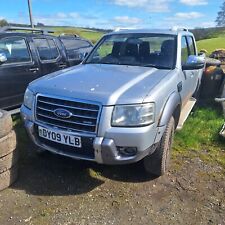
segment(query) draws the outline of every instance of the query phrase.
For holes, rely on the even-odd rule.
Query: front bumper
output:
[[[136,162],[142,159],[146,156],[154,152],[157,146],[157,138],[155,133],[159,133],[159,130],[153,134],[154,138],[150,137],[151,141],[147,148],[143,144],[143,136],[145,140],[147,134],[144,135],[139,132],[136,136],[136,140],[134,140],[134,133],[131,133],[131,139],[129,143],[136,143],[136,146],[131,146],[137,148],[137,152],[135,155],[129,156],[122,155],[118,150],[118,146],[123,147],[123,146],[127,147],[127,145],[119,145],[123,144],[124,138],[118,138],[119,134],[115,134],[115,129],[112,133],[110,131],[111,137],[107,131],[105,137],[99,137],[95,135],[91,135],[87,134],[71,132],[68,131],[68,135],[69,134],[82,137],[83,148],[79,149],[51,142],[52,141],[45,141],[40,138],[37,133],[37,126],[39,125],[46,128],[53,129],[53,127],[49,127],[44,124],[40,124],[34,120],[32,111],[22,105],[21,110],[21,115],[25,125],[28,135],[37,146],[53,153],[69,157],[80,160],[85,160],[94,161],[101,164],[115,165],[116,164],[127,164]],[[91,154],[83,154],[85,151]],[[146,133],[147,129],[142,132]]]

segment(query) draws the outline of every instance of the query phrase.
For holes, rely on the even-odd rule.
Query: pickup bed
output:
[[[195,40],[193,34],[184,29],[169,30],[125,30],[106,34],[98,43],[82,63],[75,68],[69,68],[48,75],[30,84],[25,94],[24,102],[21,108],[21,114],[30,137],[36,145],[39,153],[47,151],[77,159],[94,161],[98,163],[112,165],[133,163],[142,160],[145,170],[150,173],[159,176],[165,173],[168,167],[175,128],[181,128],[195,102],[192,96],[198,91],[205,62],[203,57],[198,56]]]

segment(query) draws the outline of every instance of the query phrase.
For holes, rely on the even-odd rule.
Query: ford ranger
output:
[[[27,88],[24,98],[24,102],[21,108],[21,114],[30,137],[38,147],[38,152],[48,151],[76,159],[94,161],[98,163],[112,165],[134,163],[141,160],[147,172],[159,176],[163,175],[168,168],[171,149],[175,128],[181,128],[193,105],[189,103],[194,101],[192,97],[199,89],[202,73],[205,64],[204,57],[198,56],[194,35],[185,29],[169,29],[167,30],[121,30],[107,34],[100,40],[80,65],[55,72],[32,82]]]

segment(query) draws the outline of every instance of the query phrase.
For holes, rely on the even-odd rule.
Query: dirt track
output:
[[[97,165],[97,164],[63,158],[49,154],[44,159],[37,156],[29,150],[29,147],[25,147],[21,153],[20,179],[10,188],[0,193],[0,225],[15,224],[61,224],[71,224],[75,225],[82,224],[143,224],[191,224],[195,225],[202,224],[221,224],[225,224],[225,190],[224,169],[219,166],[205,164],[198,158],[196,153],[195,157],[189,158],[178,158],[174,159],[169,173],[163,177],[156,179],[147,176],[143,174],[140,166],[136,165],[113,167]]]

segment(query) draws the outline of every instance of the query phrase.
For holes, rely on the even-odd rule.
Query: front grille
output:
[[[37,96],[36,109],[36,118],[39,122],[43,122],[51,126],[58,127],[62,129],[75,131],[80,132],[97,133],[97,126],[100,110],[100,106],[96,104],[80,102],[78,101],[67,100],[50,97],[44,96]],[[56,116],[54,112],[57,109],[63,109],[67,110],[71,113],[71,117],[66,119],[64,117],[63,119]]]

